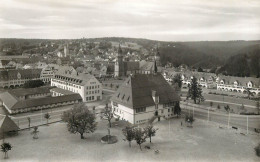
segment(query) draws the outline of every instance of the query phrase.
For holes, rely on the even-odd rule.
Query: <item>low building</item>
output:
[[[137,74],[128,77],[125,81],[114,94],[111,99],[111,103],[113,110],[115,116],[122,120],[125,120],[133,124],[138,124],[146,122],[153,119],[153,118],[159,121],[172,117],[174,114],[173,108],[176,103],[180,101],[180,98],[172,87],[166,81],[161,74]]]
[[[81,97],[79,94],[75,93],[66,95],[58,96],[52,96],[50,91],[52,87],[39,87],[41,88],[20,89],[16,89],[9,91],[0,94],[0,99],[4,108],[11,114],[15,114],[19,113],[28,112],[36,110],[46,109],[51,108],[67,105],[74,104],[82,101]]]
[[[260,94],[260,80],[259,78],[247,77],[239,77],[229,76],[219,75],[216,80],[217,85],[217,89],[222,91],[226,91],[242,93],[247,93],[248,88],[249,90],[252,94],[256,96],[259,94]]]
[[[21,86],[28,81],[33,80],[41,80],[45,83],[49,83],[54,75],[54,70],[50,67],[48,66],[42,69],[10,69],[0,70],[0,87],[4,88],[17,87]]]
[[[172,82],[175,75],[179,74],[181,77],[183,85],[183,87],[187,86],[192,83],[191,82],[192,78],[197,78],[198,84],[202,87],[210,89],[216,88],[217,87],[216,80],[217,77],[216,74],[212,73],[196,72],[189,71],[181,72],[177,72],[172,68],[169,69],[165,69],[163,75],[165,79],[169,82]]]
[[[55,76],[51,80],[51,86],[55,86],[58,88],[70,91],[76,93],[80,94],[81,97],[84,102],[88,102],[100,100],[102,99],[102,85],[93,75],[74,72],[74,70],[69,70],[65,68],[61,68],[56,72]]]
[[[13,69],[11,70],[0,70],[0,87],[5,88],[14,87],[18,87],[22,85],[26,82],[30,80],[40,80],[41,72],[43,70],[39,69]]]

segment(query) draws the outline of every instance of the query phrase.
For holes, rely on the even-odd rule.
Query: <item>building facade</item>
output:
[[[114,94],[111,99],[111,103],[114,115],[116,117],[122,120],[125,120],[133,124],[139,124],[147,122],[150,120],[154,120],[158,121],[170,118],[174,115],[174,105],[181,100],[180,98],[174,90],[166,81],[161,74],[137,74],[135,75],[129,76],[126,80],[119,88]]]
[[[247,93],[247,89],[248,90],[255,96],[259,95],[260,93],[260,80],[259,78],[247,77],[239,77],[227,76],[219,75],[216,80],[217,88],[218,90],[225,91],[235,92],[242,93]]]
[[[66,95],[58,96],[52,96],[50,91],[52,87],[39,87],[41,88],[21,89],[15,89],[0,94],[0,101],[1,101],[4,108],[11,114],[15,114],[34,111],[62,106],[69,105],[81,102],[82,100],[80,95],[75,93]]]
[[[82,98],[83,102],[90,102],[100,100],[102,100],[102,85],[93,75],[80,73],[72,73],[74,72],[66,69],[60,69],[51,80],[51,86],[55,86],[58,88],[70,91],[76,93],[80,94],[80,95]]]
[[[41,78],[41,69],[13,69],[11,70],[0,70],[0,87],[4,88],[17,87],[21,86],[26,82],[32,80],[40,80]]]

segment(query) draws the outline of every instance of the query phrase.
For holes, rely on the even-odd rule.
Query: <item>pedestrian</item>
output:
[[[181,122],[181,127],[182,125],[182,120]]]

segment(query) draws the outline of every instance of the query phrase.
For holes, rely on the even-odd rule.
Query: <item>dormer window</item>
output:
[[[250,80],[247,85],[247,87],[252,88],[253,86],[253,84]]]

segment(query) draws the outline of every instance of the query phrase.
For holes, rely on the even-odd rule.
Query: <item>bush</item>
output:
[[[44,82],[40,80],[31,80],[27,81],[24,85],[24,88],[34,88],[39,87],[44,85]]]
[[[260,144],[259,142],[258,146],[255,147],[255,151],[257,156],[260,157]]]

